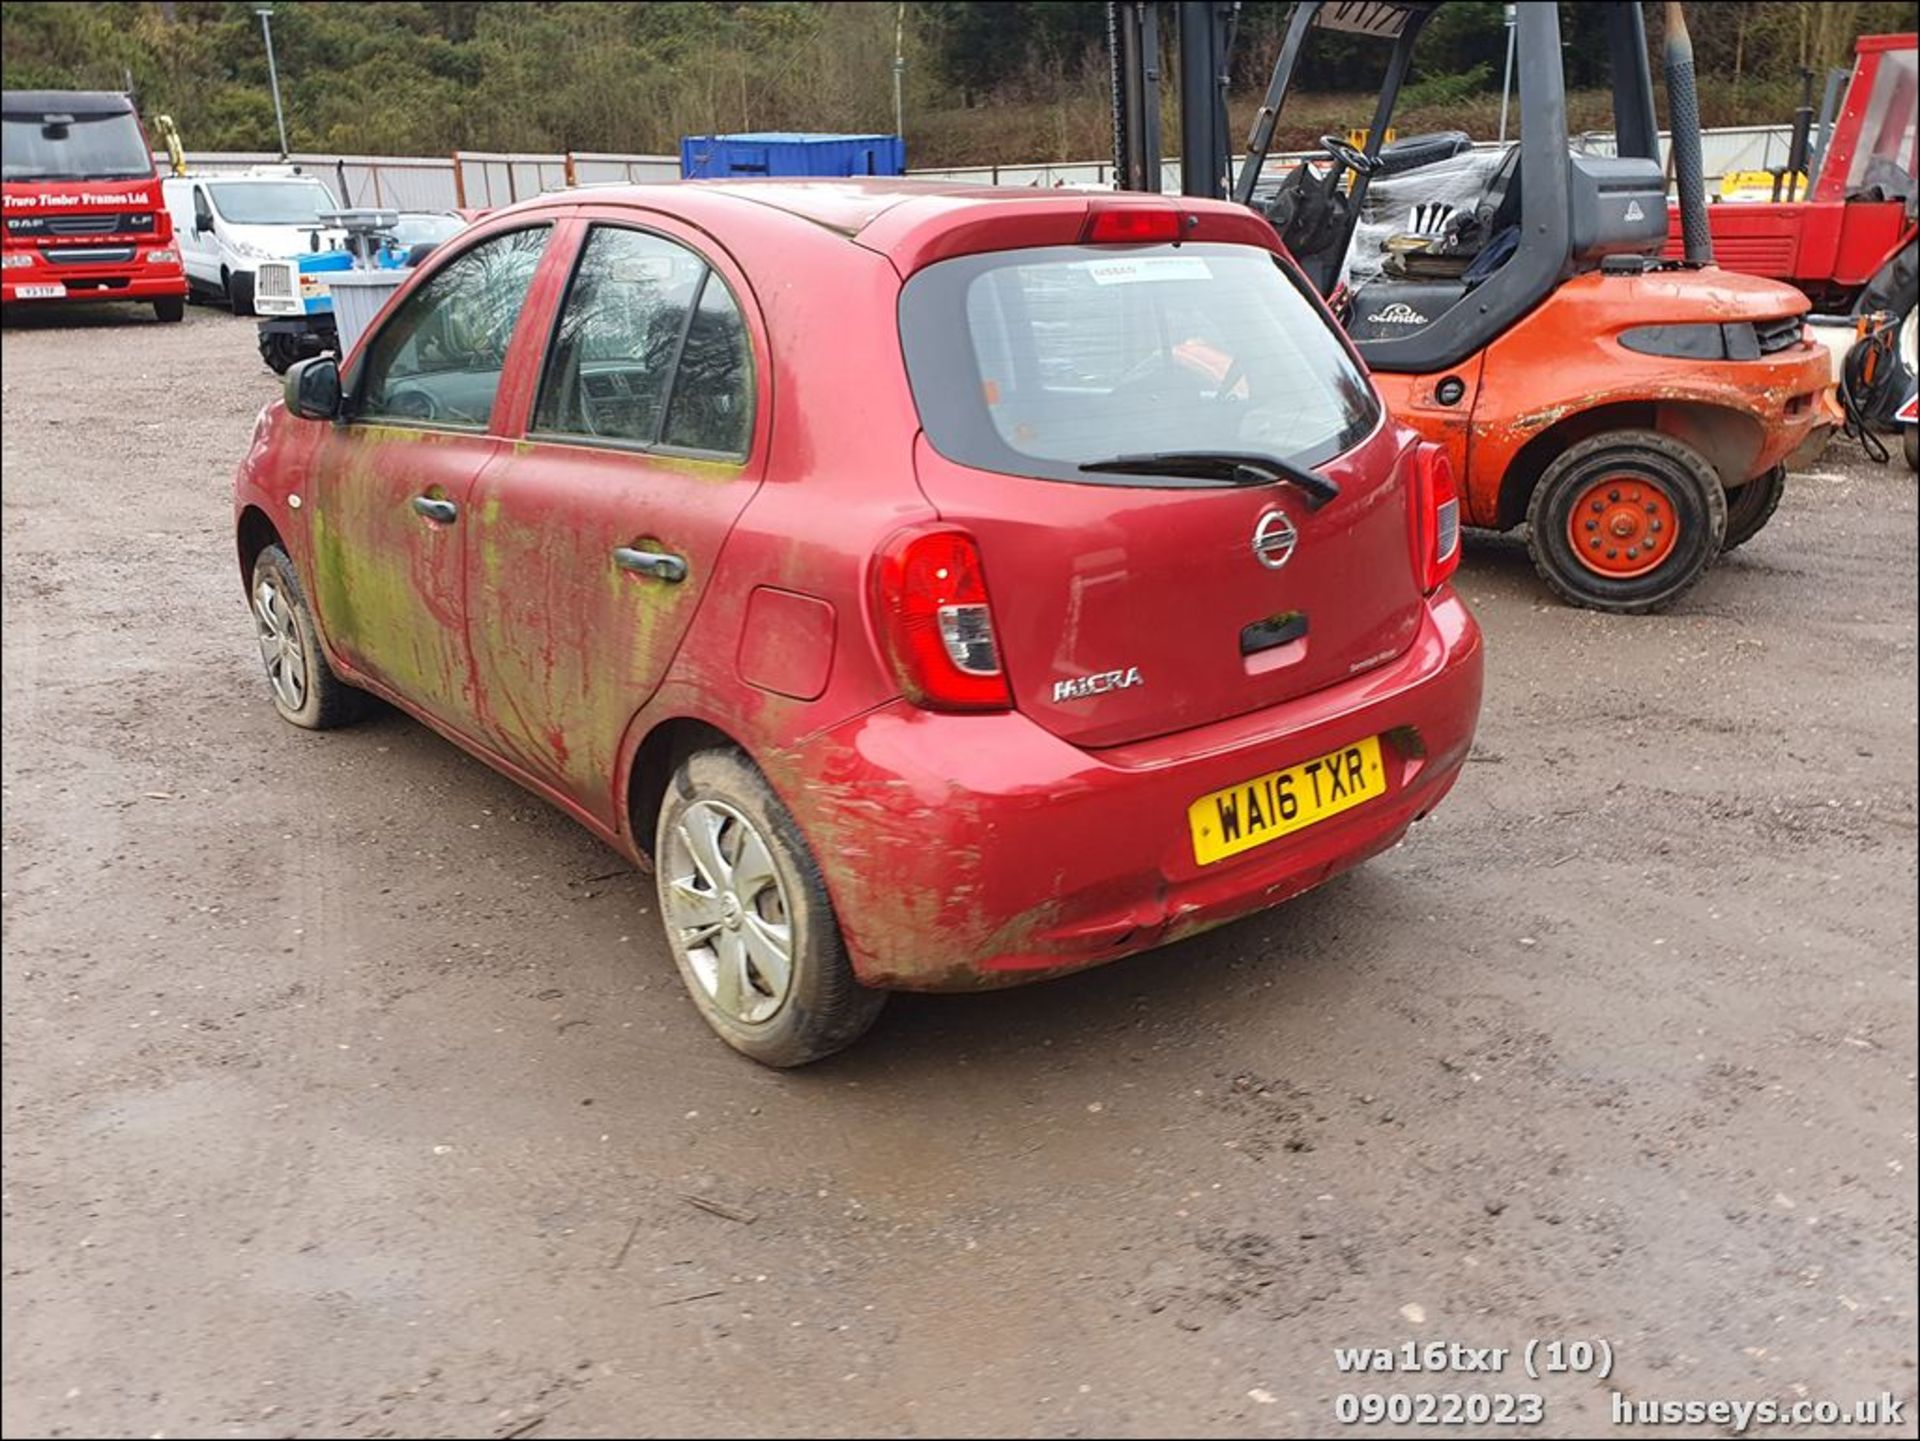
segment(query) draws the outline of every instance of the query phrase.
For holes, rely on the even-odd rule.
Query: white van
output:
[[[162,184],[192,296],[222,300],[238,315],[253,314],[254,270],[260,261],[294,256],[310,250],[329,248],[342,237],[322,224],[319,215],[338,208],[329,188],[319,179],[285,167],[258,170],[166,177]]]

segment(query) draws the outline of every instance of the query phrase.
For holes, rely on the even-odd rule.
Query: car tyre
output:
[[[1734,550],[1756,536],[1772,519],[1783,497],[1787,481],[1785,465],[1777,465],[1766,473],[1727,492],[1727,526],[1721,549],[1722,554]]]
[[[153,308],[158,321],[166,323],[176,323],[184,320],[186,301],[184,296],[173,296],[156,299],[153,303]]]
[[[1599,434],[1570,446],[1547,467],[1530,497],[1528,546],[1537,571],[1556,595],[1569,604],[1616,614],[1647,613],[1665,608],[1691,588],[1718,558],[1727,529],[1727,498],[1717,472],[1696,450],[1667,435],[1649,430],[1619,430]]]
[[[244,317],[254,315],[254,276],[249,272],[232,273],[223,269],[223,284],[229,308],[233,315]]]
[[[841,1050],[866,1033],[885,1004],[886,994],[857,982],[818,866],[795,821],[757,768],[736,748],[717,748],[693,753],[674,771],[655,827],[654,868],[667,944],[698,1011],[722,1040],[748,1057],[772,1067],[797,1067]]]
[[[255,633],[275,710],[291,724],[315,731],[336,728],[360,719],[371,708],[372,698],[338,678],[327,662],[312,614],[291,559],[281,547],[271,544],[261,551],[248,586]]]

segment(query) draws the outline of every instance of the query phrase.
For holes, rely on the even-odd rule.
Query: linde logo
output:
[[[1624,212],[1624,220],[1628,222],[1644,221],[1645,213],[1638,200],[1630,200]]]
[[[1396,302],[1367,317],[1371,323],[1395,325],[1419,325],[1427,323],[1427,317],[1404,302]]]
[[[1130,668],[1057,681],[1053,688],[1053,701],[1057,703],[1081,699],[1111,691],[1143,685],[1144,681],[1138,666]]]

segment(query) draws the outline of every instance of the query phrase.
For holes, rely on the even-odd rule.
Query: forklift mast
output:
[[[1363,153],[1377,159],[1421,31],[1442,0],[1302,0],[1293,7],[1280,54],[1252,128],[1246,158],[1237,177],[1232,174],[1226,99],[1229,61],[1240,5],[1222,0],[1176,0],[1179,51],[1178,88],[1183,194],[1218,198],[1227,195],[1249,205],[1272,147],[1282,108],[1311,32],[1316,29],[1373,35],[1393,43]],[[1160,5],[1156,0],[1110,0],[1108,8],[1117,184],[1124,190],[1161,190]],[[1638,0],[1610,0],[1607,32],[1618,156],[1658,159],[1657,124],[1642,7]],[[1564,76],[1559,61],[1557,16],[1551,3],[1521,3],[1517,21],[1525,34],[1551,35],[1551,64],[1547,75],[1535,73],[1533,86],[1546,115],[1565,134]],[[1354,176],[1353,207],[1356,213],[1365,194],[1367,174]]]
[[[1181,144],[1182,194],[1224,199],[1228,191],[1231,144],[1227,106],[1228,64],[1240,8],[1239,0],[1175,0],[1178,47],[1178,109]],[[1120,189],[1158,192],[1163,188],[1160,89],[1161,78],[1159,0],[1111,0],[1108,6],[1109,50],[1111,60],[1116,179]]]
[[[1248,153],[1232,191],[1235,200],[1250,204],[1301,56],[1313,29],[1373,35],[1393,44],[1363,152],[1372,160],[1378,157],[1387,127],[1408,74],[1420,32],[1444,0],[1304,0],[1294,6],[1280,53],[1249,137]],[[1617,156],[1658,159],[1657,126],[1644,20],[1640,0],[1611,0],[1607,7],[1607,31]],[[1515,7],[1520,36],[1523,131],[1525,127],[1528,56],[1549,61],[1534,78],[1542,109],[1558,119],[1559,136],[1566,138],[1564,72],[1560,61],[1558,18],[1551,3],[1521,3]],[[1355,208],[1364,196],[1366,175],[1356,176]]]
[[[1616,143],[1614,157],[1573,153],[1568,132],[1560,7],[1551,0],[1524,0],[1515,7],[1515,69],[1521,129],[1464,215],[1479,226],[1458,256],[1487,256],[1486,265],[1464,278],[1429,274],[1430,283],[1392,295],[1377,282],[1374,307],[1354,315],[1353,338],[1375,370],[1418,372],[1459,363],[1545,300],[1564,279],[1602,264],[1652,263],[1665,239],[1667,216],[1646,31],[1641,0],[1606,0],[1604,7]],[[1374,176],[1396,176],[1436,162],[1435,145],[1467,144],[1459,135],[1404,137],[1389,148],[1384,139],[1412,70],[1416,43],[1443,0],[1300,0],[1293,5],[1243,162],[1233,174],[1226,123],[1225,80],[1237,7],[1212,0],[1177,0],[1182,192],[1197,196],[1229,196],[1266,214],[1302,271],[1322,295],[1333,295],[1345,273]],[[1311,63],[1308,52],[1316,30],[1377,41],[1383,70],[1370,124],[1359,146],[1336,134],[1319,137],[1330,162],[1294,165],[1278,184],[1260,185],[1288,94]],[[1113,0],[1115,129],[1119,182],[1124,187],[1159,191],[1159,10],[1150,0]],[[1692,262],[1708,259],[1691,51],[1679,5],[1668,1],[1667,70],[1676,136],[1674,155]]]

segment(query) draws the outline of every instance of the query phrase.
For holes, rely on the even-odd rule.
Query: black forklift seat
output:
[[[1383,146],[1377,155],[1381,165],[1376,175],[1395,175],[1462,154],[1472,148],[1472,141],[1465,131],[1447,131],[1422,134],[1397,139]]]
[[[1442,231],[1438,251],[1390,255],[1379,274],[1355,285],[1348,320],[1348,331],[1357,342],[1403,338],[1422,329],[1459,303],[1513,254],[1513,245],[1501,236],[1517,229],[1521,215],[1520,146],[1514,143],[1500,156],[1476,199],[1454,208]],[[1413,218],[1417,226],[1422,208],[1416,205]]]

